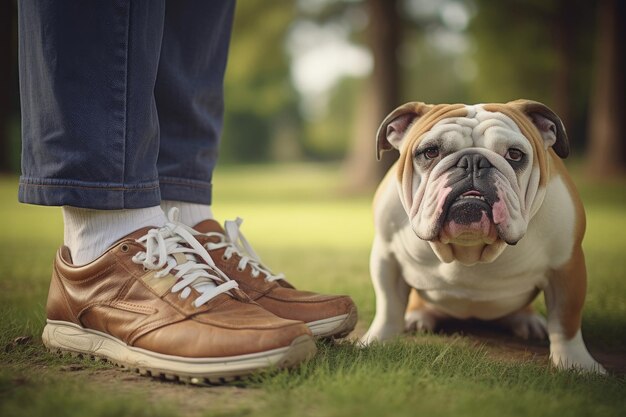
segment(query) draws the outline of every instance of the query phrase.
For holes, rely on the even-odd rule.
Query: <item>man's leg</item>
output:
[[[222,128],[224,105],[223,82],[227,59],[235,4],[234,0],[217,0],[211,1],[195,0],[182,2],[172,1],[167,3],[165,15],[165,26],[155,94],[160,119],[161,143],[158,161],[159,178],[164,212],[173,206],[179,206],[182,222],[193,225],[213,217],[210,209],[212,173],[217,160],[218,146]]]
[[[161,209],[156,162],[158,151],[158,122],[153,94],[164,21],[164,3],[151,0],[84,2],[22,0],[20,5],[20,57],[24,123],[24,157],[19,199],[27,203],[64,206],[66,240],[72,247],[60,247],[55,260],[46,309],[47,321],[41,338],[48,349],[104,358],[145,375],[200,384],[222,382],[265,368],[292,366],[313,355],[316,349],[309,330],[303,323],[280,319],[254,303],[216,267],[190,229],[176,222],[165,223]],[[107,249],[106,240],[114,243]]]
[[[27,1],[19,1],[19,53],[23,140],[22,167],[19,189],[19,200],[26,203],[64,206],[65,241],[76,264],[87,263],[101,255],[111,243],[142,226],[153,225],[160,226],[165,220],[159,207],[160,197],[156,166],[159,136],[158,120],[153,92],[156,78],[163,30],[165,1],[130,2],[126,1],[87,2],[65,1]]]

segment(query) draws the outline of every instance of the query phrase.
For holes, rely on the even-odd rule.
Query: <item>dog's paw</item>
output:
[[[366,347],[375,342],[379,341],[379,339],[374,336],[369,334],[369,332],[363,336],[359,339],[356,345],[357,347],[362,348]]]
[[[402,321],[393,323],[387,322],[382,324],[375,319],[373,323],[368,330],[365,335],[360,338],[359,345],[366,346],[375,342],[383,342],[387,340],[392,339],[402,334]]]
[[[545,318],[539,314],[531,311],[524,310],[517,312],[498,320],[499,324],[510,329],[514,335],[525,340],[532,339],[545,340],[548,334],[547,329],[547,324]]]
[[[439,317],[437,314],[427,309],[423,308],[409,311],[405,315],[405,332],[434,332],[436,328]]]
[[[608,374],[604,367],[594,360],[588,351],[583,341],[580,329],[573,338],[568,340],[560,335],[551,335],[550,358],[554,366],[560,369],[572,369],[585,372],[589,372],[603,374]]]

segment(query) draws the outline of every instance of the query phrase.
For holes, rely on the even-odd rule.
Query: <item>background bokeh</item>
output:
[[[284,161],[342,161],[345,168],[341,186],[354,191],[370,191],[395,156],[390,154],[382,164],[375,163],[373,139],[378,124],[389,111],[406,101],[479,103],[527,98],[545,102],[563,118],[578,159],[582,159],[587,173],[601,179],[624,173],[626,150],[621,135],[626,117],[624,78],[626,53],[625,37],[626,3],[616,0],[284,0],[245,0],[238,3],[226,81],[226,118],[221,153],[221,164]],[[17,73],[16,0],[1,0],[0,24],[0,172],[19,173],[20,125]]]

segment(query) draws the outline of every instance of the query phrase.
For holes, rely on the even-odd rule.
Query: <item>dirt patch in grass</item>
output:
[[[229,413],[246,414],[253,411],[263,404],[261,390],[243,386],[197,386],[161,380],[143,376],[117,368],[105,368],[95,369],[82,365],[68,365],[46,370],[51,380],[74,378],[81,384],[88,387],[90,391],[109,398],[136,396],[156,407],[165,407],[180,415],[193,417],[208,414],[228,415]],[[14,382],[18,385],[23,378]]]
[[[262,404],[262,392],[258,389],[246,387],[242,385],[238,386],[227,385],[223,386],[198,386],[166,381],[143,376],[117,368],[96,370],[94,371],[87,368],[73,373],[82,378],[86,378],[91,386],[107,394],[115,395],[121,391],[139,393],[150,402],[157,404],[161,403],[171,405],[180,415],[191,416],[203,415],[208,412],[217,412],[227,414],[232,411],[253,410]]]
[[[20,347],[32,351],[30,359],[15,361],[1,364],[5,375],[11,375],[0,390],[0,403],[3,395],[10,399],[12,390],[32,389],[39,391],[42,387],[44,392],[56,386],[77,387],[68,388],[69,392],[86,390],[81,396],[96,395],[103,398],[117,399],[124,401],[133,398],[153,406],[159,410],[171,410],[174,414],[193,417],[204,415],[245,415],[263,405],[262,390],[244,383],[210,386],[199,386],[141,376],[137,373],[119,368],[105,361],[65,355],[60,356],[46,353],[39,338],[33,338]],[[16,357],[20,354],[14,351]]]

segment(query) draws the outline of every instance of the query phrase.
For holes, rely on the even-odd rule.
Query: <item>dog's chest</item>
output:
[[[497,260],[491,263],[468,266],[455,262],[447,264],[441,262],[434,253],[428,243],[415,238],[414,232],[408,228],[396,234],[391,243],[392,250],[400,266],[403,278],[410,286],[419,290],[423,297],[449,314],[461,318],[474,317],[488,319],[508,314],[522,307],[545,285],[549,262],[546,253],[533,237],[531,232],[516,246],[507,248]]]

